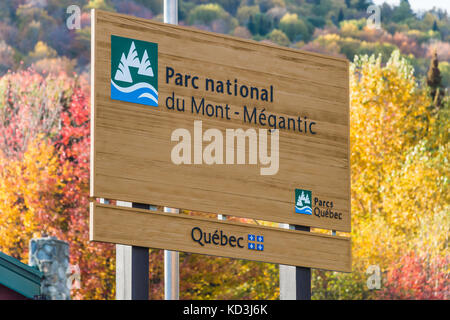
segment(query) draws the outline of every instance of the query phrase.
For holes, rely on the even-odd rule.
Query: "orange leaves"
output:
[[[63,72],[42,76],[31,70],[7,74],[0,79],[0,249],[26,262],[29,240],[35,235],[45,233],[69,242],[71,264],[79,266],[81,274],[81,288],[73,292],[73,298],[82,298],[104,299],[114,297],[114,259],[113,246],[104,244],[89,244],[89,224],[88,199],[89,169],[89,90],[87,81],[68,76]],[[99,278],[99,273],[105,276]]]
[[[38,228],[39,220],[35,217],[44,217],[49,211],[53,210],[53,204],[51,200],[48,196],[54,193],[58,186],[57,179],[57,169],[58,165],[57,160],[53,147],[39,137],[30,142],[23,156],[23,160],[11,158],[9,159],[4,156],[0,157],[1,166],[0,179],[0,248],[9,252],[22,259],[26,259],[25,255],[28,245],[28,240]],[[40,226],[42,229],[46,226]]]

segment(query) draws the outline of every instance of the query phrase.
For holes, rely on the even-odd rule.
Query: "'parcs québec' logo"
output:
[[[111,99],[124,101],[158,107],[158,44],[111,35]]]
[[[295,212],[298,213],[312,215],[312,192],[308,190],[299,189],[295,189]]]

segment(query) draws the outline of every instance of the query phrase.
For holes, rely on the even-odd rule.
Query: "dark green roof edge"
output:
[[[0,284],[1,284],[29,298],[33,298],[37,295],[40,295],[40,291],[41,281],[44,274],[33,267],[29,266],[14,258],[0,251]]]

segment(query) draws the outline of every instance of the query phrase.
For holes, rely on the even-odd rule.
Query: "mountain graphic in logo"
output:
[[[154,43],[131,39],[112,35],[111,38],[111,99],[136,103],[158,107],[158,45]]]
[[[307,190],[299,189],[295,189],[295,212],[298,213],[312,215],[312,208],[311,203],[312,195],[311,191]]]

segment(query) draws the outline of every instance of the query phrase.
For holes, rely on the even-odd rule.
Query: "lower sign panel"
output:
[[[258,261],[288,265],[346,272],[351,272],[351,243],[349,238],[332,236],[306,232],[223,221],[217,221],[203,218],[122,207],[101,204],[94,202],[90,204],[91,213],[90,232],[90,240],[137,246],[163,249]]]

